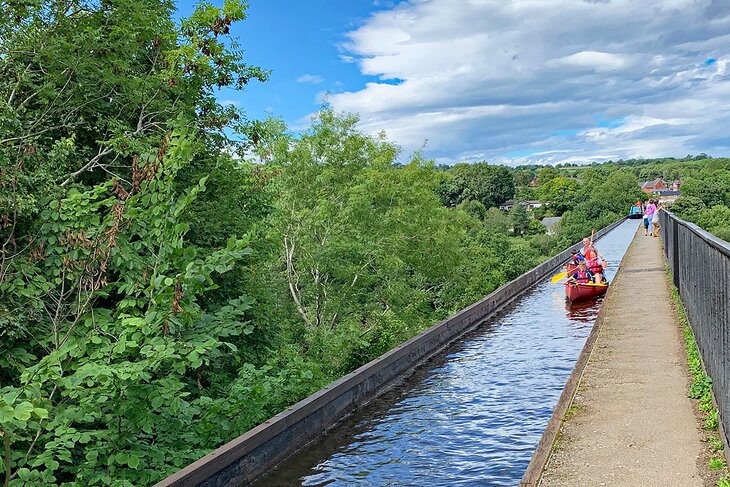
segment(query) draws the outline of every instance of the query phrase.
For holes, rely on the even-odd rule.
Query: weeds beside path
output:
[[[676,287],[672,287],[672,297],[677,313],[684,338],[684,344],[691,381],[688,393],[688,397],[696,400],[696,408],[706,434],[705,439],[709,451],[708,454],[707,467],[712,471],[716,472],[716,483],[718,487],[730,487],[730,473],[724,453],[724,445],[718,434],[718,411],[713,400],[712,387],[712,380],[705,372],[693,333]],[[672,282],[670,274],[667,281]]]

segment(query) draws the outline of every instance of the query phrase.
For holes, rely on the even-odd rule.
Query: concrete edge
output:
[[[607,300],[613,295],[612,288],[623,274],[623,268],[624,260],[635,243],[636,235],[635,235],[620,262],[618,270],[605,297],[590,333],[578,358],[571,374],[565,385],[548,423],[541,437],[519,485],[521,487],[537,487],[552,455],[554,446],[567,413],[572,404],[586,368],[592,354],[604,320]],[[636,232],[640,231],[640,227]]]
[[[484,298],[429,328],[423,332],[332,383],[161,481],[155,487],[229,486],[245,485],[260,476],[314,439],[346,415],[388,390],[396,381],[408,376],[413,369],[435,355],[466,333],[474,329],[487,318],[504,307],[559,267],[568,259],[572,250],[580,247],[580,241],[495,290]],[[625,217],[596,232],[596,241],[625,221]],[[297,441],[283,441],[287,434],[294,437]]]

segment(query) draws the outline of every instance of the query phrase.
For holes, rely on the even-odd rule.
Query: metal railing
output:
[[[696,225],[683,220],[666,211],[662,211],[660,215],[661,234],[668,263],[672,273],[674,284],[678,289],[692,330],[707,373],[713,379],[713,390],[719,413],[725,445],[728,445],[730,429],[730,244],[701,229]]]

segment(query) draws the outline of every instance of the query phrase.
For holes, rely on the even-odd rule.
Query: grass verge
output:
[[[703,427],[707,434],[706,440],[713,455],[707,464],[709,469],[722,472],[724,477],[717,481],[717,487],[730,487],[730,471],[724,456],[724,446],[722,441],[718,436],[718,424],[719,414],[714,405],[712,393],[712,379],[705,373],[695,339],[678,292],[677,288],[672,285],[672,299],[675,303],[684,339],[684,343],[688,364],[692,378],[688,397],[698,400],[696,404],[702,418]]]

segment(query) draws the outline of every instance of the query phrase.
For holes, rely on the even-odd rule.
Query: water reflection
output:
[[[564,299],[564,303],[566,316],[569,320],[586,324],[587,326],[592,327],[601,304],[603,300],[603,295],[595,299],[587,301],[572,303]]]
[[[595,319],[601,300],[566,309],[563,286],[546,279],[517,300],[512,306],[486,321],[481,327],[420,368],[404,382],[352,414],[274,470],[255,485],[268,487],[297,485],[312,486],[405,486],[472,485],[514,486],[519,482]],[[619,262],[636,230],[637,223],[629,220],[600,241],[601,252],[611,262]],[[616,268],[608,268],[607,275],[612,280]]]

